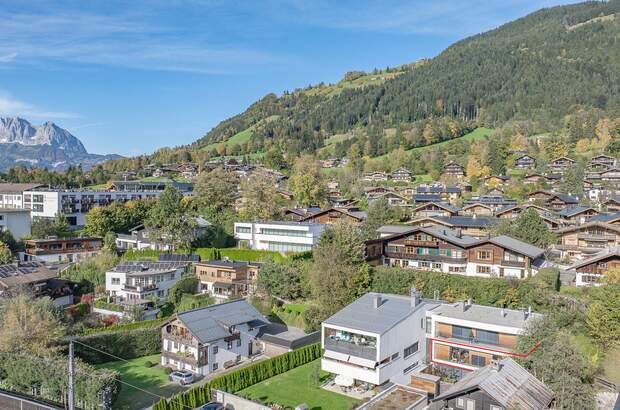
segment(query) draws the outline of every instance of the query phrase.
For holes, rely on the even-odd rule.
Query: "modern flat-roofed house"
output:
[[[575,271],[575,282],[576,286],[599,286],[604,283],[603,279],[606,272],[612,269],[616,269],[620,268],[620,247],[610,247],[604,249],[588,258],[576,262],[569,266],[568,271]]]
[[[464,177],[465,175],[465,171],[464,167],[457,163],[453,161],[450,161],[449,163],[445,165],[442,171],[442,177],[451,178],[455,178]]]
[[[321,339],[324,352],[321,362],[321,369],[337,375],[336,384],[339,379],[349,384],[382,385],[388,382],[404,384],[408,384],[411,373],[424,367],[426,354],[425,331],[425,315],[427,310],[437,305],[439,301],[423,300],[414,288],[409,296],[376,293],[372,292],[365,294],[323,322]]]
[[[526,155],[522,155],[515,159],[515,168],[524,169],[528,169],[535,168],[536,164],[536,159],[533,157],[529,155],[525,154]]]
[[[74,296],[77,290],[77,284],[59,278],[57,270],[50,269],[38,262],[17,262],[12,264],[0,265],[0,296],[5,292],[25,287],[31,290],[36,297],[50,297],[55,305],[61,307],[65,307],[74,304]]]
[[[77,262],[95,255],[99,253],[103,245],[103,239],[99,237],[89,237],[59,238],[36,239],[24,240],[25,250],[22,255],[23,261],[36,261],[49,263],[60,262]]]
[[[303,252],[311,250],[318,242],[321,235],[325,229],[325,225],[321,223],[297,222],[271,221],[265,222],[234,222],[234,236],[240,246],[246,246],[251,249],[262,250],[268,250],[282,252]]]
[[[490,363],[484,367],[468,374],[432,400],[429,408],[433,410],[447,409],[482,410],[525,409],[532,410],[541,410],[553,408],[554,392],[517,363],[511,357]]]
[[[257,341],[256,337],[261,327],[269,324],[269,321],[244,299],[232,301],[196,309],[176,314],[173,318],[163,325],[161,330],[162,338],[161,365],[180,370],[188,370],[196,374],[205,376],[222,369],[231,367],[259,353],[261,344]]]
[[[620,226],[609,224],[604,222],[592,221],[579,225],[562,228],[554,232],[559,237],[559,244],[554,246],[560,251],[562,257],[573,261],[584,257],[588,257],[606,248],[610,248],[620,246]]]
[[[531,312],[531,309],[524,311],[493,307],[473,304],[471,300],[447,304],[442,304],[430,309],[426,313],[429,328],[428,343],[429,358],[435,367],[446,373],[451,374],[459,378],[469,372],[485,366],[496,360],[506,357],[515,356],[514,350],[516,346],[518,335],[522,333],[531,321],[542,318],[541,314]]]
[[[200,282],[200,292],[209,294],[219,299],[225,299],[241,297],[254,293],[259,270],[262,264],[256,262],[238,261],[227,259],[206,261],[194,264],[196,274]]]
[[[148,300],[153,297],[162,298],[167,298],[169,290],[181,277],[190,261],[165,261],[161,262],[143,261],[133,261],[131,262],[125,262],[106,272],[106,291],[110,297],[114,298],[118,302],[125,302],[129,300],[140,301]]]
[[[560,157],[553,160],[549,163],[549,167],[554,173],[558,173],[562,174],[576,162],[572,159],[564,156],[565,157]]]
[[[0,231],[10,231],[13,237],[18,240],[31,235],[31,218],[29,210],[16,208],[0,208]]]
[[[0,208],[11,209],[25,209],[24,205],[23,196],[24,192],[42,186],[41,184],[19,183],[0,183]]]

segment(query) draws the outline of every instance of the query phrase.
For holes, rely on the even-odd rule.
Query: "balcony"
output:
[[[502,266],[515,267],[525,268],[527,266],[526,265],[525,261],[518,261],[502,260],[501,263]]]
[[[158,289],[158,288],[157,284],[137,285],[130,285],[126,284],[122,287],[124,291],[140,293],[144,293],[153,291]]]
[[[197,347],[197,343],[195,343],[193,338],[188,334],[184,334],[177,331],[173,329],[169,330],[165,328],[162,334],[162,338],[170,340],[194,347]],[[171,326],[166,326],[169,327]]]
[[[578,234],[578,239],[588,241],[601,241],[605,242],[610,241],[614,241],[616,237],[615,235],[605,234],[600,234],[580,233],[582,234]]]
[[[364,342],[357,344],[351,341],[338,340],[333,336],[325,337],[324,346],[325,350],[329,350],[345,354],[370,360],[376,360],[377,352],[374,342],[368,342],[368,344],[360,344]]]
[[[206,357],[198,361],[193,354],[189,353],[183,353],[181,352],[175,353],[163,350],[161,353],[162,356],[173,360],[178,361],[197,367],[206,365],[208,362]]]
[[[387,257],[398,259],[415,260],[427,261],[442,262],[450,263],[455,264],[467,264],[467,258],[458,258],[442,255],[437,255],[421,254],[402,252],[393,252],[389,251],[385,253]]]
[[[516,341],[516,336],[512,335],[500,334],[497,343],[494,343],[490,341],[482,341],[476,338],[475,336],[466,338],[456,337],[447,331],[437,330],[435,338],[447,342],[463,345],[470,345],[473,347],[478,347],[484,349],[491,349],[495,350],[500,349],[511,350],[515,347]],[[476,329],[472,330],[476,332]]]
[[[440,243],[439,241],[433,240],[405,240],[404,243],[408,246],[432,247],[438,247]]]

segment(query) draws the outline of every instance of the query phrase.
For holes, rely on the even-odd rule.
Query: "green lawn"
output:
[[[168,397],[184,389],[178,384],[169,382],[168,377],[163,368],[159,366],[148,367],[144,366],[147,361],[157,364],[160,360],[160,355],[151,355],[127,361],[120,361],[107,363],[96,366],[99,368],[108,368],[118,371],[121,375],[121,380],[130,384],[162,396]],[[125,384],[121,384],[121,389],[113,407],[116,410],[129,410],[140,409],[150,405],[157,400],[154,396],[133,388]]]
[[[301,314],[303,314],[310,307],[308,304],[300,303],[288,303],[283,306],[285,310],[296,313]]]
[[[351,409],[353,405],[360,402],[347,396],[327,391],[312,383],[310,377],[312,366],[320,366],[320,362],[317,360],[266,380],[243,390],[239,392],[239,394],[253,400],[259,401],[265,403],[276,403],[289,408],[293,408],[302,403],[306,403],[309,409],[316,410],[347,410]],[[329,373],[321,372],[321,383],[325,382],[329,377]]]
[[[228,139],[224,143],[226,147],[231,146],[237,144],[241,145],[247,142],[252,136],[257,125],[261,123],[265,123],[270,122],[275,120],[280,117],[277,115],[272,115],[260,121],[256,124],[249,127],[239,132]],[[218,143],[212,143],[200,149],[204,151],[209,151],[217,147]]]

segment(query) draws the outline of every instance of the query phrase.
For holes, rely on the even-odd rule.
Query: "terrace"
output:
[[[350,332],[327,328],[325,329],[324,349],[336,352],[350,355],[370,360],[376,360],[377,354],[376,338],[370,336],[362,335]]]

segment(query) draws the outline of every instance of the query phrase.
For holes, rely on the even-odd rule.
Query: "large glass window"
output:
[[[271,242],[267,242],[268,250],[272,251],[283,252],[305,252],[310,250],[313,248],[309,245],[292,243],[278,242]]]
[[[240,226],[236,227],[236,232],[239,233],[251,233],[251,229],[252,228],[243,226]]]
[[[453,325],[452,328],[452,337],[465,340],[469,340],[473,338],[473,332],[471,328]]]
[[[417,342],[413,344],[404,349],[404,354],[402,355],[406,358],[413,354],[417,352],[419,347],[419,343]]]
[[[477,330],[476,333],[476,338],[478,342],[482,343],[495,345],[499,345],[499,333],[491,331],[481,330]]]
[[[375,337],[329,328],[325,327],[324,330],[324,343],[325,349],[367,359],[374,360],[376,359],[376,349],[377,341]]]
[[[285,236],[301,237],[305,236],[309,233],[304,230],[290,230],[286,229],[268,228],[261,228],[260,233],[264,235]]]

